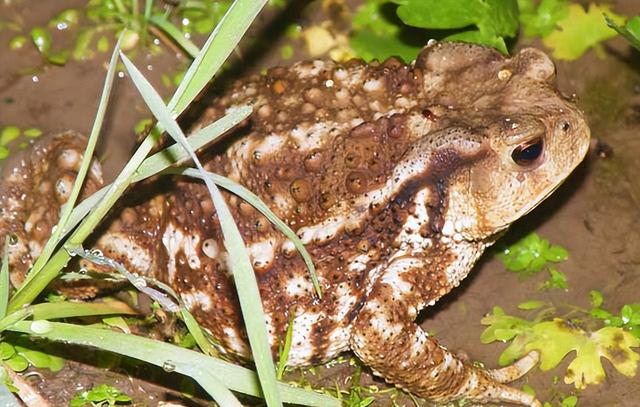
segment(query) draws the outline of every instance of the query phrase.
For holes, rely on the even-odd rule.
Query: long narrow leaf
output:
[[[183,80],[172,99],[168,104],[169,110],[179,113],[185,109],[203,89],[219,69],[234,49],[257,15],[264,6],[268,0],[236,0],[232,4],[203,46],[199,54],[186,72]],[[218,37],[226,39],[222,41],[214,41]]]
[[[265,400],[268,406],[276,407],[282,405],[276,384],[275,368],[271,354],[259,290],[248,252],[230,211],[220,192],[210,178],[206,176],[206,172],[195,153],[190,148],[184,134],[157,92],[129,59],[121,52],[121,58],[131,78],[138,89],[145,102],[159,122],[174,139],[178,143],[188,152],[203,178],[213,200],[224,237],[223,242],[230,257],[229,261],[237,290],[245,326],[251,347],[254,361],[263,389]]]
[[[89,303],[63,301],[52,303],[42,303],[31,306],[32,315],[34,320],[47,319],[55,319],[101,315],[122,314],[133,315],[138,313],[124,302],[118,301],[99,302]]]
[[[8,388],[4,383],[0,383],[0,405],[7,407],[22,407],[25,405],[20,401],[16,397]],[[4,367],[0,367],[0,369],[5,369]]]
[[[317,276],[313,262],[310,255],[299,238],[293,230],[274,213],[271,210],[259,197],[241,185],[223,176],[206,171],[206,177],[210,178],[213,182],[240,197],[244,200],[248,202],[260,212],[282,232],[286,236],[293,242],[296,248],[302,256],[308,269],[317,294],[321,298],[321,292]],[[203,179],[202,175],[200,172],[190,168],[171,168],[166,172],[186,175],[192,177]]]
[[[199,92],[185,91],[189,89],[200,89],[211,80],[215,73],[232,51],[263,5],[266,0],[239,0],[227,12],[216,28],[211,34],[199,55],[189,68],[184,80],[174,94],[169,103],[170,109],[176,117],[183,112]],[[81,224],[68,240],[70,246],[75,247],[80,246],[84,240],[95,228],[131,183],[133,179],[135,172],[154,146],[155,138],[151,136],[147,136],[140,145],[135,153],[116,178],[100,203]],[[39,274],[37,279],[33,279],[22,285],[10,301],[8,309],[12,311],[34,300],[42,291],[58,274],[67,263],[69,259],[68,253],[64,249],[59,249],[45,266]],[[206,69],[207,75],[203,74]],[[194,85],[189,84],[193,81]]]
[[[126,32],[122,32],[115,46],[110,61],[104,83],[96,114],[81,164],[68,199],[59,219],[58,224],[42,250],[31,270],[27,276],[23,285],[27,284],[31,279],[36,278],[42,268],[50,258],[61,238],[66,232],[66,226],[73,208],[82,188],[86,176],[89,170],[98,139],[104,120],[116,70],[117,58],[120,51],[120,46],[122,39]]]
[[[197,150],[211,143],[224,134],[243,120],[251,113],[252,109],[246,106],[229,109],[228,114],[219,119],[215,122],[201,129],[186,139],[193,150]],[[158,152],[144,160],[135,173],[132,182],[138,182],[157,174],[171,166],[180,164],[189,158],[189,154],[179,144],[175,144]],[[84,200],[73,210],[71,217],[67,225],[67,229],[71,229],[76,226],[86,215],[95,206],[102,200],[111,185],[107,185]]]
[[[11,326],[20,321],[30,317],[34,311],[28,308],[24,308],[11,313],[0,320],[0,332],[2,332]]]
[[[291,347],[292,342],[293,332],[295,313],[291,313],[286,333],[285,340],[280,353],[277,368],[277,379],[280,380],[282,379],[286,366]]]
[[[2,265],[0,269],[0,318],[4,318],[6,316],[9,297],[10,285],[9,262],[9,252],[8,248],[9,244],[9,236],[5,240],[4,251],[2,259]]]
[[[218,356],[219,354],[218,350],[213,346],[205,336],[200,326],[189,311],[183,306],[181,309],[181,313],[182,319],[186,327],[193,337],[196,343],[202,352],[210,356]]]
[[[132,357],[195,378],[214,373],[226,387],[245,394],[258,397],[262,395],[255,372],[240,366],[214,358],[208,357],[203,354],[162,342],[109,330],[63,323],[44,321],[22,321],[11,326],[11,330],[37,336],[56,341],[60,341],[94,347]],[[283,383],[277,383],[285,402],[294,404],[323,407],[340,407],[340,402],[332,397],[311,391],[293,387]]]

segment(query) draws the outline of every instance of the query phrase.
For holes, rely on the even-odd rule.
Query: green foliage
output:
[[[198,49],[188,38],[193,34],[207,34],[212,30],[232,4],[231,0],[210,1],[206,0],[192,0],[169,5],[168,3],[136,0],[88,0],[83,8],[71,8],[62,10],[43,27],[35,27],[30,30],[29,34],[34,45],[46,62],[63,66],[69,59],[82,60],[93,58],[97,52],[106,53],[111,45],[116,42],[109,37],[119,36],[126,28],[126,33],[122,40],[122,49],[126,51],[134,50],[141,46],[148,47],[153,54],[162,51],[151,39],[156,38],[176,44],[187,52],[191,57],[197,54]],[[74,46],[54,51],[51,31],[57,31],[73,39]],[[10,49],[15,50],[23,49],[27,41],[26,36],[20,34],[12,38],[9,45]],[[92,25],[80,25],[83,19],[91,21]],[[146,4],[145,10],[140,10],[142,2]],[[18,25],[18,30],[23,29]]]
[[[560,289],[568,289],[568,285],[566,275],[554,267],[549,267],[548,270],[550,277],[543,284],[542,288],[547,289],[555,288]]]
[[[554,368],[570,353],[575,352],[575,357],[568,366],[564,379],[567,384],[573,383],[577,389],[582,389],[591,384],[601,383],[606,378],[601,358],[608,359],[619,372],[630,378],[636,374],[638,361],[640,356],[631,349],[640,346],[640,339],[621,327],[611,325],[594,330],[586,330],[571,322],[558,318],[547,320],[542,317],[549,310],[543,310],[531,321],[506,314],[502,308],[494,306],[493,313],[481,319],[482,324],[488,326],[481,335],[482,344],[497,341],[512,341],[499,357],[499,364],[508,365],[534,349],[540,353],[540,368],[545,371]],[[633,307],[624,306],[628,308],[626,319],[636,318],[640,319],[640,315],[633,315]]]
[[[27,37],[23,35],[17,35],[10,40],[9,44],[9,48],[12,50],[18,50],[24,48],[28,41]]]
[[[623,17],[612,12],[609,6],[605,5],[599,5],[591,3],[586,11],[580,4],[569,4],[567,14],[556,22],[557,27],[549,34],[543,38],[544,45],[552,49],[552,53],[555,58],[567,60],[574,60],[578,58],[582,55],[589,49],[596,46],[603,41],[614,37],[618,34],[609,27],[603,17],[603,14],[607,14],[611,20],[617,24],[621,24],[624,19]]]
[[[366,60],[377,59],[382,60],[392,56],[399,56],[406,61],[412,61],[430,37],[453,41],[464,41],[488,45],[507,53],[507,49],[504,38],[514,38],[518,33],[518,9],[516,0],[390,0],[367,0],[357,11],[353,20],[353,31],[349,43],[359,56]]]
[[[613,29],[625,38],[632,46],[638,50],[640,50],[640,16],[635,16],[629,20],[622,26],[617,23],[609,16],[605,14],[605,18],[608,26]]]
[[[507,50],[504,37],[512,38],[517,35],[519,25],[518,18],[518,6],[516,0],[392,0],[398,4],[397,15],[404,23],[410,26],[429,29],[462,29],[462,31],[442,38],[445,40],[473,42],[490,46],[496,48],[506,54]]]
[[[555,58],[570,60],[576,59],[589,49],[616,35],[615,29],[636,47],[640,47],[640,18],[630,20],[626,26],[620,27],[624,18],[611,12],[610,6],[590,3],[588,9],[567,0],[366,0],[364,4],[358,8],[354,18],[351,46],[358,55],[366,60],[376,58],[381,60],[396,54],[407,61],[414,59],[421,46],[430,38],[453,41],[462,41],[487,45],[496,48],[506,54],[508,50],[506,40],[515,38],[520,30],[528,38],[538,37],[543,39],[544,44],[551,49]],[[609,14],[609,27],[602,17],[603,13]]]
[[[356,368],[351,378],[352,385],[350,389],[346,399],[341,399],[344,406],[349,407],[365,407],[371,405],[375,400],[375,398],[371,396],[364,396],[365,389],[360,385],[361,371],[361,367],[356,364]]]
[[[537,233],[532,232],[510,246],[505,248],[498,255],[507,269],[525,276],[540,272],[549,263],[555,263],[567,260],[568,256],[568,251],[563,247],[556,245],[551,245],[549,241],[540,237]],[[550,271],[553,279],[554,274]],[[556,279],[561,278],[557,276]]]
[[[87,391],[82,392],[73,397],[70,401],[70,407],[82,407],[87,405],[96,406],[114,406],[118,404],[127,403],[131,403],[131,397],[123,393],[117,388],[113,386],[105,384],[101,384]]]
[[[35,27],[31,29],[30,34],[33,44],[46,61],[55,65],[64,65],[69,57],[70,53],[68,50],[62,50],[57,52],[53,52],[52,47],[52,37],[48,30],[42,27]]]
[[[592,307],[590,314],[592,317],[601,320],[605,326],[617,327],[622,328],[633,335],[640,340],[640,303],[625,304],[617,315],[603,308],[602,307],[604,301],[601,293],[597,291],[591,291],[592,303]]]
[[[180,21],[181,29],[184,33],[190,33],[207,34],[212,31],[217,23],[228,9],[231,4],[230,0],[217,1],[205,0],[190,0],[192,1],[180,2],[174,11],[176,18]]]
[[[406,33],[401,22],[393,11],[394,5],[385,0],[368,0],[357,10],[352,21],[352,35],[350,39],[350,45],[356,51],[357,55],[367,61],[374,59],[383,60],[391,56],[398,56],[407,61],[414,60],[426,39],[426,37],[414,43],[407,42]]]
[[[0,131],[0,160],[7,158],[10,154],[12,149],[18,148],[22,149],[25,145],[19,144],[17,146],[12,142],[22,136],[29,138],[34,138],[39,137],[43,132],[37,128],[30,128],[23,130],[16,126],[12,125],[7,125],[9,126],[2,127]]]
[[[279,355],[276,372],[276,376],[278,380],[282,379],[286,366],[292,342],[293,332],[295,313],[291,312],[284,342],[279,345],[278,353]]]
[[[529,37],[544,37],[550,34],[556,27],[557,23],[569,14],[568,4],[568,0],[541,0],[536,8],[536,3],[532,0],[518,0],[520,15],[519,19],[522,26],[524,36]]]
[[[64,359],[46,352],[38,348],[34,343],[21,338],[13,339],[17,343],[15,344],[5,341],[0,343],[0,358],[7,367],[17,372],[21,372],[25,370],[30,366],[38,368],[45,368],[55,372],[61,370],[64,366]]]
[[[570,396],[563,397],[559,405],[557,406],[562,407],[574,407],[577,405],[578,401],[578,397],[574,395],[570,395]],[[553,407],[555,406],[548,402],[543,403],[543,407]]]

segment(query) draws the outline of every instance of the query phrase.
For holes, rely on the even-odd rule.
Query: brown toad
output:
[[[210,108],[204,123],[219,117],[232,105],[253,104],[253,116],[228,135],[228,147],[208,150],[204,159],[207,170],[224,174],[258,194],[278,216],[296,230],[315,261],[324,297],[317,299],[303,261],[290,242],[250,205],[227,193],[228,201],[250,252],[260,289],[273,352],[285,336],[289,321],[293,321],[293,338],[288,365],[306,365],[329,360],[350,349],[377,374],[398,386],[436,402],[466,399],[478,402],[507,402],[538,407],[536,399],[504,384],[519,377],[537,362],[534,353],[507,369],[483,370],[460,360],[413,322],[419,312],[458,285],[487,246],[492,244],[498,234],[548,196],[582,160],[588,148],[589,131],[580,112],[553,88],[554,65],[543,52],[527,48],[508,60],[493,49],[458,43],[434,43],[426,47],[411,66],[394,59],[368,65],[355,61],[344,64],[326,61],[303,62],[237,83]],[[151,188],[138,188],[94,244],[108,256],[123,262],[132,271],[149,274],[173,286],[203,326],[210,330],[228,352],[250,357],[216,214],[203,184],[182,178],[171,184],[166,181]],[[63,134],[42,142],[2,182],[2,232],[19,236],[12,253],[15,283],[39,251],[56,219],[52,202],[63,203],[83,147],[73,135]],[[90,183],[100,184],[99,168],[94,169]],[[20,203],[23,193],[37,198]]]

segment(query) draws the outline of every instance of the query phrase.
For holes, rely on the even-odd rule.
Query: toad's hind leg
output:
[[[425,265],[422,260],[411,257],[405,257],[394,260],[380,277],[354,322],[351,343],[352,350],[376,373],[397,386],[435,402],[448,402],[458,400],[465,400],[477,403],[511,403],[524,406],[539,407],[540,403],[532,396],[502,383],[521,376],[537,363],[537,354],[531,354],[507,368],[495,370],[485,370],[465,363],[445,348],[441,346],[414,322],[419,309],[445,292],[447,288],[444,280],[439,284],[436,276],[425,272]]]

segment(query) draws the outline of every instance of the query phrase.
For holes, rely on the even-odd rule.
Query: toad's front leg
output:
[[[478,403],[503,402],[535,407],[541,404],[532,396],[502,383],[509,382],[521,376],[537,363],[537,354],[530,354],[513,365],[500,370],[485,370],[463,362],[448,350],[441,346],[414,322],[419,310],[448,291],[446,276],[439,276],[430,272],[425,260],[407,255],[393,260],[378,280],[354,322],[351,346],[354,352],[379,375],[398,386],[415,394],[435,402],[448,402],[456,400],[466,400]]]

